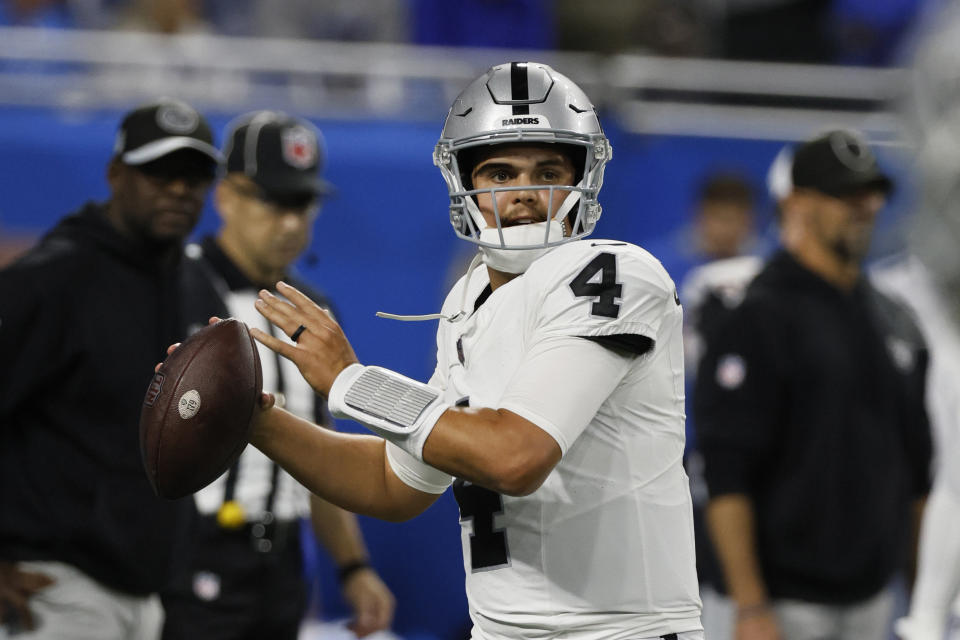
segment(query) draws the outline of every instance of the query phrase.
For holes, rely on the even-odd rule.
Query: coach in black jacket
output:
[[[107,175],[112,197],[104,204],[91,203],[61,221],[30,252],[0,273],[0,611],[5,615],[0,632],[37,628],[16,638],[151,639],[159,635],[163,614],[156,592],[164,585],[194,511],[192,500],[166,501],[154,496],[142,466],[138,430],[140,406],[155,363],[163,359],[166,346],[185,335],[179,311],[179,258],[183,240],[195,225],[220,159],[207,123],[190,105],[167,100],[131,111],[122,121]]]
[[[743,640],[878,640],[887,637],[893,601],[885,587],[907,558],[914,510],[928,490],[930,436],[923,401],[927,355],[920,334],[907,312],[872,288],[860,270],[876,217],[892,184],[879,170],[870,149],[851,132],[833,131],[804,144],[794,152],[791,190],[781,203],[782,248],[752,282],[741,305],[727,316],[710,342],[698,373],[694,407],[709,493],[708,522],[736,611],[734,639]]]

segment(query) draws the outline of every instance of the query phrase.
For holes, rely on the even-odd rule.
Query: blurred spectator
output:
[[[295,640],[307,607],[308,587],[305,580],[300,520],[310,517],[314,531],[337,564],[343,596],[355,615],[351,627],[361,636],[389,627],[394,609],[394,598],[370,565],[368,553],[355,516],[315,496],[254,447],[247,447],[228,472],[194,495],[201,518],[186,568],[163,595],[167,616],[163,639],[268,638],[272,640]],[[188,319],[194,329],[204,327],[209,316],[234,317],[269,332],[269,323],[257,313],[253,303],[260,289],[274,290],[279,279],[295,285],[328,309],[329,302],[296,276],[291,265],[310,244],[311,231],[323,197],[331,190],[318,174],[324,160],[316,130],[310,123],[263,110],[240,118],[228,133],[225,144],[226,174],[216,187],[214,200],[222,224],[216,235],[188,247],[185,265]],[[289,411],[329,428],[333,425],[323,398],[316,395],[291,361],[281,358],[258,343],[263,374],[263,389],[272,392]]]
[[[746,255],[707,262],[690,270],[678,291],[684,308],[684,352],[687,414],[687,445],[685,464],[690,481],[694,513],[697,571],[703,608],[701,617],[706,637],[712,640],[729,640],[731,633],[729,618],[729,606],[721,595],[723,591],[723,575],[719,568],[706,524],[705,515],[709,494],[704,476],[703,456],[697,449],[696,430],[693,418],[693,391],[697,369],[705,347],[733,309],[741,302],[749,284],[762,267],[764,259],[757,255]]]
[[[697,253],[711,260],[730,258],[746,252],[755,241],[754,230],[754,217],[755,199],[752,187],[745,178],[732,174],[716,174],[707,178],[701,186],[699,196],[699,205],[695,218],[696,233],[694,238]]]
[[[753,232],[755,203],[754,192],[746,179],[732,173],[714,173],[704,180],[700,188],[692,244],[696,249],[694,260],[700,262],[684,275],[679,286],[679,295],[684,307],[684,347],[687,417],[687,449],[685,459],[694,505],[694,518],[697,549],[697,570],[703,605],[702,619],[707,637],[719,640],[730,636],[722,604],[718,605],[717,593],[722,590],[722,577],[709,539],[704,516],[708,495],[703,473],[703,458],[697,450],[692,407],[692,391],[698,364],[710,336],[728,312],[740,302],[747,285],[762,265],[762,257],[752,254],[759,249]]]
[[[707,174],[701,181],[697,189],[693,215],[691,221],[662,240],[644,245],[658,256],[675,282],[682,284],[687,274],[694,267],[711,261],[759,252],[762,248],[755,230],[756,220],[756,200],[754,188],[746,178],[734,172],[723,170]]]
[[[743,301],[726,316],[709,340],[698,373],[694,403],[697,431],[710,498],[706,517],[734,609],[729,624],[736,640],[885,639],[895,603],[887,584],[906,563],[913,521],[929,485],[930,436],[923,402],[927,355],[921,335],[906,309],[877,292],[862,275],[861,264],[868,250],[875,217],[884,204],[892,182],[879,170],[869,147],[850,131],[832,131],[800,145],[793,154],[790,190],[780,204],[781,248],[750,283]]]
[[[219,160],[208,123],[190,106],[178,101],[166,100],[131,111],[121,122],[107,174],[111,195],[107,203],[88,202],[80,211],[61,220],[34,248],[0,273],[0,316],[0,585],[0,637],[99,640],[154,640],[159,636],[163,613],[158,594],[176,567],[195,512],[191,500],[161,500],[150,487],[141,462],[138,425],[142,398],[155,364],[163,358],[167,344],[185,334],[179,301],[181,243],[197,222]]]

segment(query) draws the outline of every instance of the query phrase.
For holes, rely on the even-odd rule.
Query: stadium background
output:
[[[476,47],[523,42],[516,20],[529,20],[539,14],[486,15],[456,16],[436,3],[428,20],[429,3],[413,2],[419,27],[410,43],[397,44],[243,38],[204,34],[168,35],[60,29],[56,13],[26,26],[0,26],[0,243],[27,243],[85,200],[107,197],[104,175],[118,121],[124,110],[158,95],[175,95],[191,101],[209,116],[219,139],[230,118],[253,108],[277,108],[312,118],[325,135],[328,159],[327,178],[338,187],[316,222],[313,245],[298,265],[302,274],[333,298],[360,358],[426,380],[434,363],[434,322],[404,323],[374,318],[376,310],[416,314],[437,311],[447,288],[465,266],[470,250],[448,227],[446,188],[430,157],[448,105],[457,89],[490,64],[522,58],[547,61],[582,83],[601,108],[601,118],[615,151],[600,198],[604,211],[596,236],[624,239],[648,247],[667,264],[682,263],[681,230],[690,223],[697,184],[711,170],[740,171],[758,190],[761,233],[772,233],[772,205],[764,187],[769,164],[781,146],[831,124],[858,126],[880,145],[881,161],[900,178],[901,187],[880,221],[876,253],[895,251],[901,222],[910,205],[909,156],[900,146],[901,130],[894,104],[904,85],[900,70],[887,66],[819,66],[650,55],[648,51],[567,52]],[[376,566],[399,599],[394,629],[406,638],[454,638],[467,626],[457,508],[449,492],[423,516],[402,525],[361,520]],[[310,566],[324,586],[317,611],[326,619],[347,614],[337,593],[333,571],[321,553]],[[503,43],[468,37],[470,18],[496,33],[512,27],[515,41]],[[195,235],[212,232],[218,223],[209,203]],[[115,323],[132,322],[118,298]],[[529,29],[536,45],[548,46],[549,36]],[[443,32],[444,20],[460,25],[459,34]],[[13,23],[9,5],[0,14]],[[502,6],[544,4],[503,2]]]

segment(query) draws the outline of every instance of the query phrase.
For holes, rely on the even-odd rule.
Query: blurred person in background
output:
[[[680,284],[681,301],[686,303],[682,296],[686,286],[684,282],[691,269],[709,262],[759,252],[761,248],[756,232],[756,199],[753,187],[749,180],[735,172],[721,170],[708,173],[701,179],[696,191],[694,209],[690,222],[660,241],[652,241],[648,246],[659,258],[673,279]]]
[[[63,638],[113,640],[157,640],[164,616],[157,592],[165,585],[178,562],[195,513],[192,500],[165,501],[154,494],[142,468],[138,426],[140,409],[149,371],[172,339],[185,334],[180,302],[181,244],[197,222],[220,159],[207,121],[189,105],[175,100],[165,100],[130,111],[121,122],[107,174],[111,197],[104,203],[91,202],[58,223],[34,248],[0,273],[0,477],[0,638]]]
[[[923,402],[927,354],[923,339],[908,310],[878,292],[868,282],[861,269],[875,221],[892,186],[867,145],[853,132],[837,129],[800,144],[793,153],[790,188],[780,204],[781,248],[750,283],[743,301],[731,311],[709,339],[697,376],[694,403],[697,433],[709,494],[707,521],[733,607],[731,624],[735,640],[884,640],[888,636],[895,599],[887,585],[907,564],[916,519],[929,486],[930,431]]]
[[[249,638],[296,639],[308,603],[309,585],[305,582],[300,520],[310,517],[314,532],[336,562],[341,589],[355,616],[351,626],[359,637],[390,626],[395,599],[373,569],[355,516],[313,495],[258,450],[249,446],[226,474],[194,495],[201,519],[186,568],[162,596],[167,615],[164,640],[203,638],[208,640]],[[236,318],[269,331],[269,324],[252,306],[259,289],[272,289],[279,279],[294,284],[327,310],[331,304],[296,276],[292,263],[309,247],[312,227],[329,186],[319,175],[324,160],[321,139],[311,123],[275,112],[261,111],[241,116],[228,131],[225,142],[226,172],[214,191],[214,202],[222,223],[216,235],[187,247],[185,301],[188,324],[195,328],[204,327],[211,316]],[[279,404],[298,415],[329,428],[333,427],[324,399],[316,395],[292,363],[259,344],[265,390],[275,394]]]
[[[960,465],[957,461],[960,449],[960,255],[960,96],[957,92],[960,64],[960,6],[954,5],[933,16],[932,30],[920,33],[903,110],[909,140],[916,154],[918,201],[908,228],[906,252],[879,265],[873,274],[879,287],[911,306],[931,351],[927,403],[933,429],[936,470],[922,525],[917,576],[912,593],[908,616],[898,621],[896,631],[902,640],[940,640],[960,637],[960,599]]]
[[[705,262],[695,265],[685,274],[679,288],[680,299],[684,307],[684,349],[687,420],[687,448],[685,456],[685,466],[690,477],[697,549],[697,570],[703,607],[702,618],[706,636],[712,640],[723,640],[730,637],[728,607],[722,595],[722,576],[710,541],[705,519],[708,492],[703,473],[703,459],[697,447],[692,404],[693,390],[698,364],[712,332],[721,324],[724,317],[741,300],[747,285],[762,266],[761,247],[754,234],[756,203],[752,184],[736,173],[714,172],[704,180],[699,190],[699,205],[695,220],[694,242],[701,256],[708,256]]]

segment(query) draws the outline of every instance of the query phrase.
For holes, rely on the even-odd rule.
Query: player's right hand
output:
[[[38,591],[51,585],[55,582],[51,577],[40,573],[21,571],[14,562],[0,561],[0,623],[5,624],[14,623],[27,630],[34,629],[35,623],[29,608],[29,598]]]
[[[298,337],[296,342],[283,341],[266,332],[254,327],[250,329],[251,335],[262,344],[292,361],[313,389],[322,396],[328,397],[333,382],[344,369],[358,360],[345,334],[329,312],[294,287],[278,281],[276,290],[287,299],[280,298],[263,289],[255,303],[257,311],[291,338]]]
[[[765,610],[767,611],[755,613],[749,616],[738,619],[736,623],[735,636],[735,640],[783,640],[774,614],[772,610]]]

